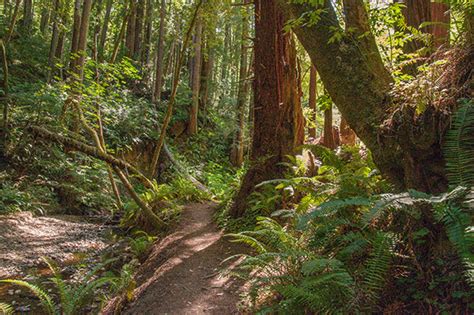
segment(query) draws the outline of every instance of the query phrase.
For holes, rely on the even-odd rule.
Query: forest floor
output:
[[[99,223],[85,222],[82,217],[69,215],[45,216],[36,217],[31,212],[23,212],[0,217],[0,278],[21,277],[28,275],[33,268],[45,265],[40,257],[46,257],[52,259],[60,265],[66,265],[71,264],[85,256],[99,252],[108,246],[106,238],[106,231],[110,228]]]
[[[215,205],[210,203],[205,204],[190,204],[185,208],[179,225],[173,233],[154,245],[150,255],[138,271],[134,302],[126,307],[123,314],[239,314],[238,302],[245,286],[243,282],[225,275],[224,271],[235,266],[235,260],[222,264],[223,260],[232,255],[246,251],[244,245],[230,242],[213,221],[213,215],[215,211]]]
[[[53,260],[62,268],[72,274],[75,270],[74,265],[79,262],[93,265],[100,260],[100,253],[109,246],[108,235],[110,231],[110,225],[94,222],[85,222],[83,217],[68,215],[44,216],[35,217],[31,212],[22,212],[9,215],[0,216],[0,279],[13,278],[26,280],[32,282],[42,281],[51,276],[51,272],[41,257],[46,257]],[[18,312],[30,312],[34,314],[41,314],[42,310],[37,299],[33,297],[29,291],[16,286],[2,285],[0,289],[0,302],[6,302],[12,304]]]

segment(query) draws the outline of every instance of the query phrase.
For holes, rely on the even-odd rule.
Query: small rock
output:
[[[10,295],[14,295],[14,290],[10,289],[9,291],[8,289],[8,294]]]
[[[15,294],[20,294],[21,292],[21,290],[17,289],[15,292]]]

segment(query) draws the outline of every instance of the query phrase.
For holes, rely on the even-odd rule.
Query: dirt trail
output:
[[[240,244],[232,243],[224,237],[222,231],[213,223],[212,218],[215,208],[213,204],[191,204],[186,207],[179,226],[174,233],[155,245],[150,256],[141,268],[137,278],[138,286],[135,292],[136,300],[124,310],[124,314],[217,314],[222,315],[239,313],[237,305],[243,288],[243,283],[237,280],[221,276],[220,271],[225,267],[221,263],[225,258],[245,250]]]

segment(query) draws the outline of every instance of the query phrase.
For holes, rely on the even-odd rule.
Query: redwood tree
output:
[[[255,5],[255,21],[254,68],[254,120],[253,139],[250,158],[251,166],[245,176],[230,212],[231,216],[238,217],[244,214],[247,206],[247,199],[257,184],[270,179],[280,178],[283,174],[284,168],[281,164],[289,154],[293,154],[295,150],[304,140],[304,121],[301,108],[297,69],[295,44],[291,34],[283,32],[284,18],[282,13],[277,6],[276,0],[256,0]]]

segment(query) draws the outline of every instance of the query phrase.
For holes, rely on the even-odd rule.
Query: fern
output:
[[[463,208],[447,205],[449,206],[439,206],[435,207],[435,214],[438,221],[443,223],[446,229],[446,233],[450,241],[455,248],[465,268],[466,279],[470,286],[474,289],[474,256],[473,252],[474,246],[474,231],[473,227],[467,224],[470,220],[470,216],[461,209]]]
[[[8,315],[13,314],[14,310],[12,306],[8,304],[4,303],[0,303],[0,312],[1,314]]]
[[[378,300],[379,294],[382,290],[386,281],[387,273],[389,269],[392,256],[392,251],[393,243],[392,236],[388,233],[382,232],[378,232],[373,240],[372,246],[373,246],[371,257],[368,261],[365,271],[364,287],[364,291],[367,295],[370,301],[375,303]]]
[[[444,153],[448,178],[449,182],[452,187],[460,186],[469,187],[474,187],[474,102],[471,100],[463,100],[453,118],[452,128],[447,133],[445,138]]]
[[[0,280],[0,283],[6,283],[21,286],[30,290],[33,294],[39,298],[41,303],[45,310],[48,314],[53,315],[57,314],[56,310],[56,306],[52,299],[50,295],[44,291],[44,290],[37,286],[22,280],[7,279],[5,280]]]

